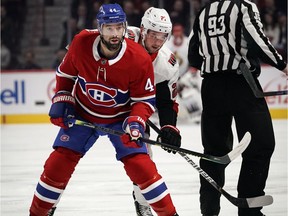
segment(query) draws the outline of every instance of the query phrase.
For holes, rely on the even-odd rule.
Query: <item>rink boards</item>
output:
[[[12,123],[42,123],[49,122],[49,118],[48,114],[51,103],[51,99],[55,92],[55,71],[47,70],[37,70],[33,71],[1,71],[1,123],[7,124]],[[277,70],[269,66],[262,66],[262,72],[259,78],[261,84],[264,91],[277,91],[287,89],[287,80],[284,74]],[[288,95],[283,95],[279,96],[266,97],[270,112],[273,119],[287,119],[287,113]]]

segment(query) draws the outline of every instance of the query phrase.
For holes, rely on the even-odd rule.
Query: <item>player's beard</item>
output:
[[[119,50],[122,44],[123,38],[121,40],[120,39],[118,43],[111,43],[109,39],[109,41],[106,41],[101,35],[101,40],[104,45],[106,46],[109,51],[115,51]]]

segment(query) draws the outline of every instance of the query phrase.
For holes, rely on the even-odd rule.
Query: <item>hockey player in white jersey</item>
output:
[[[177,90],[177,81],[179,77],[179,65],[172,51],[167,48],[164,44],[171,35],[172,25],[170,18],[166,10],[153,7],[149,7],[143,15],[140,28],[129,26],[127,32],[127,37],[142,45],[151,56],[153,63],[155,77],[156,93],[156,105],[162,134],[157,138],[163,142],[180,147],[181,143],[181,137],[180,132],[176,127],[178,111],[178,103],[176,102]],[[149,205],[142,195],[138,186],[134,185],[133,195],[136,211],[138,216],[149,216],[153,215]],[[151,147],[150,149],[150,156],[152,157]],[[150,134],[148,130],[146,134]]]
[[[187,37],[184,32],[184,27],[180,24],[177,23],[173,25],[172,34],[169,40],[165,44],[175,55],[179,63],[179,71],[180,77],[177,84],[178,85],[179,103],[179,120],[187,120],[190,122],[199,123],[200,121],[202,109],[202,104],[200,92],[202,78],[201,77],[199,71],[196,71],[189,67],[188,57],[188,43],[189,41]]]

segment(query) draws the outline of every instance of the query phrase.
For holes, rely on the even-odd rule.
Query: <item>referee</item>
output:
[[[264,191],[269,169],[270,160],[275,146],[274,132],[271,117],[266,102],[264,98],[256,98],[241,72],[239,68],[240,63],[244,63],[252,73],[259,88],[261,87],[257,78],[260,73],[260,60],[282,71],[288,76],[286,63],[269,41],[263,32],[263,26],[261,22],[259,12],[255,4],[247,0],[214,0],[201,9],[195,20],[193,28],[189,37],[189,46],[188,57],[190,65],[200,70],[203,78],[201,92],[203,107],[201,124],[202,142],[206,154],[222,156],[228,153],[233,147],[233,136],[231,126],[233,117],[235,121],[238,139],[241,139],[248,130],[252,134],[252,139],[249,146],[242,155],[243,159],[238,181],[238,197],[245,198],[265,195]],[[211,186],[204,178],[200,176],[200,208],[203,216],[217,216],[220,211],[220,193]],[[201,168],[207,172],[220,186],[224,186],[225,178],[225,165],[221,165],[200,159]],[[260,208],[238,208],[238,216],[264,216]]]

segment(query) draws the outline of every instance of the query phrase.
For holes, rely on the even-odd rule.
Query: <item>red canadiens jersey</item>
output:
[[[56,75],[57,80],[56,89],[58,91],[65,90],[73,93],[76,100],[76,112],[82,117],[94,123],[112,123],[123,120],[128,116],[139,116],[145,120],[154,112],[155,100],[155,92],[153,68],[150,56],[146,53],[140,45],[130,40],[126,39],[122,42],[122,47],[117,57],[109,60],[100,56],[97,48],[100,42],[100,33],[96,30],[84,30],[75,36],[66,55],[57,70]]]

